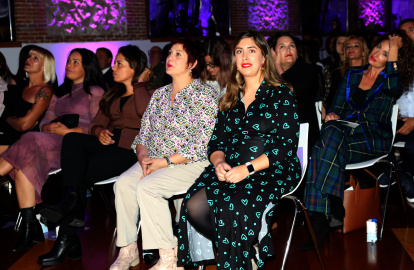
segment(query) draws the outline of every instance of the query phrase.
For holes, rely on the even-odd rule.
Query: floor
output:
[[[365,229],[360,230],[343,235],[337,232],[330,232],[330,242],[325,242],[321,250],[321,254],[325,269],[345,270],[372,269],[399,269],[403,270],[414,269],[414,205],[407,204],[407,214],[404,213],[397,187],[392,186],[390,201],[383,239],[375,244],[367,243]],[[0,269],[23,269],[27,270],[34,269],[108,269],[117,256],[117,250],[114,245],[114,235],[115,221],[108,213],[98,193],[93,193],[88,202],[86,227],[79,234],[82,243],[83,253],[83,259],[73,261],[67,257],[62,265],[50,267],[42,267],[36,264],[38,256],[48,252],[53,245],[53,240],[47,240],[43,243],[36,244],[32,249],[22,254],[10,252],[10,248],[16,239],[17,234],[13,230],[13,225],[0,230]],[[301,252],[296,248],[308,238],[308,233],[303,221],[302,215],[299,215],[287,264],[285,269],[299,269],[304,270],[321,269],[314,251]],[[272,230],[273,241],[277,251],[273,260],[267,262],[264,269],[280,269],[288,233],[292,219],[293,208],[289,201],[279,204],[276,219],[278,225],[276,229]],[[9,194],[3,185],[0,191],[0,205],[2,213],[7,213],[6,217],[2,216],[1,228],[7,220],[14,221],[18,211],[15,197]],[[132,269],[146,270],[152,266],[141,263]],[[381,190],[381,199],[385,197],[385,190]],[[111,195],[111,187],[107,186],[106,191]],[[216,266],[208,266],[207,270],[213,270]]]

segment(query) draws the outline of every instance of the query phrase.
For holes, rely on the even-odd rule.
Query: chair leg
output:
[[[384,210],[382,222],[380,234],[379,240],[382,240],[383,233],[385,222],[385,220],[387,212],[389,197],[389,195],[391,187],[391,181],[393,165],[390,161],[389,166],[390,164],[390,174],[388,178],[388,184],[386,196],[384,208]]]
[[[96,189],[97,188],[100,195],[105,205],[110,213],[110,215],[114,218],[116,218],[116,211],[106,195],[104,190],[102,186],[96,185]]]
[[[404,210],[405,214],[406,212],[406,205],[404,196],[401,185],[401,182],[400,182],[398,170],[395,164],[391,163],[393,170],[393,174],[395,175],[398,187]]]
[[[286,269],[285,268],[286,263],[288,254],[289,252],[292,238],[294,229],[296,223],[296,219],[298,211],[298,202],[297,204],[296,199],[297,198],[288,196],[285,198],[288,198],[292,200],[294,202],[295,206],[295,211],[294,215],[290,232],[286,246],[282,264],[281,269],[282,270]]]
[[[316,240],[316,236],[315,238],[314,232],[310,223],[309,217],[307,213],[306,209],[302,202],[298,199],[297,198],[297,203],[299,203],[303,210],[305,217],[306,222],[312,238],[313,244],[314,242],[315,251],[317,255],[321,268],[323,270],[325,269],[320,254],[318,246]]]
[[[20,226],[22,218],[21,216],[21,212],[19,211],[17,219],[14,227],[14,231],[17,232],[19,231]]]
[[[296,219],[298,211],[298,207],[300,207],[304,213],[306,222],[310,232],[318,259],[321,269],[324,270],[324,265],[320,255],[319,249],[316,240],[312,227],[309,220],[309,216],[308,215],[305,207],[303,204],[297,197],[289,195],[290,196],[286,196],[282,199],[289,199],[293,201],[295,205],[295,212],[288,240],[286,246],[283,260],[281,270],[284,270],[286,264],[287,258],[290,248],[292,238],[294,229],[296,223]]]

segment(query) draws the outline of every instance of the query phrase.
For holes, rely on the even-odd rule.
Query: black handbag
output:
[[[68,128],[74,128],[78,126],[79,122],[79,114],[65,114],[67,115],[63,115],[49,122],[51,123],[55,123],[59,122],[63,124]]]

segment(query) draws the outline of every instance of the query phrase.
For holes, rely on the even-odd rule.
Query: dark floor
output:
[[[385,227],[383,240],[373,244],[366,243],[366,230],[362,229],[345,235],[335,232],[330,233],[330,243],[325,243],[320,251],[326,269],[357,269],[405,269],[414,269],[414,205],[407,204],[407,214],[404,214],[396,186],[392,187],[389,209]],[[0,269],[108,269],[116,257],[118,252],[114,246],[114,236],[115,220],[109,216],[108,212],[98,194],[92,193],[88,203],[86,229],[79,233],[81,239],[83,251],[83,258],[76,261],[67,258],[62,265],[51,267],[42,267],[36,264],[38,256],[49,251],[53,245],[53,241],[47,240],[34,246],[31,250],[23,254],[11,253],[10,249],[17,236],[12,227],[0,229]],[[306,240],[308,236],[307,229],[302,224],[303,219],[301,214],[295,231],[286,269],[320,269],[315,253],[311,251],[303,252],[297,251],[297,247]],[[273,232],[274,245],[277,252],[274,259],[265,264],[265,269],[280,269],[284,248],[292,218],[293,207],[287,202],[279,205],[278,214],[276,218],[278,226]],[[2,213],[9,213],[12,217],[6,218],[14,221],[17,214],[16,199],[9,195],[3,186],[0,191],[0,204]],[[132,268],[145,270],[152,267],[141,262],[138,266]],[[381,190],[382,200],[385,195],[385,190]],[[111,187],[108,186],[106,191],[111,194]],[[397,236],[407,241],[399,242]],[[207,270],[212,270],[215,266],[208,266]]]

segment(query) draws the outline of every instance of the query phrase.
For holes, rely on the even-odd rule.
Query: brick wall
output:
[[[96,36],[97,35],[64,36],[48,35],[46,29],[45,0],[14,0],[15,8],[15,19],[16,35],[17,41],[24,43],[45,43],[68,42],[114,41],[123,40],[138,40],[147,39],[147,35],[146,0],[126,0],[127,12],[127,34],[112,34]],[[248,29],[248,0],[230,0],[231,10],[231,16],[232,36],[237,36],[239,33]],[[289,30],[294,34],[300,33],[300,13],[299,4],[300,0],[289,1]]]

